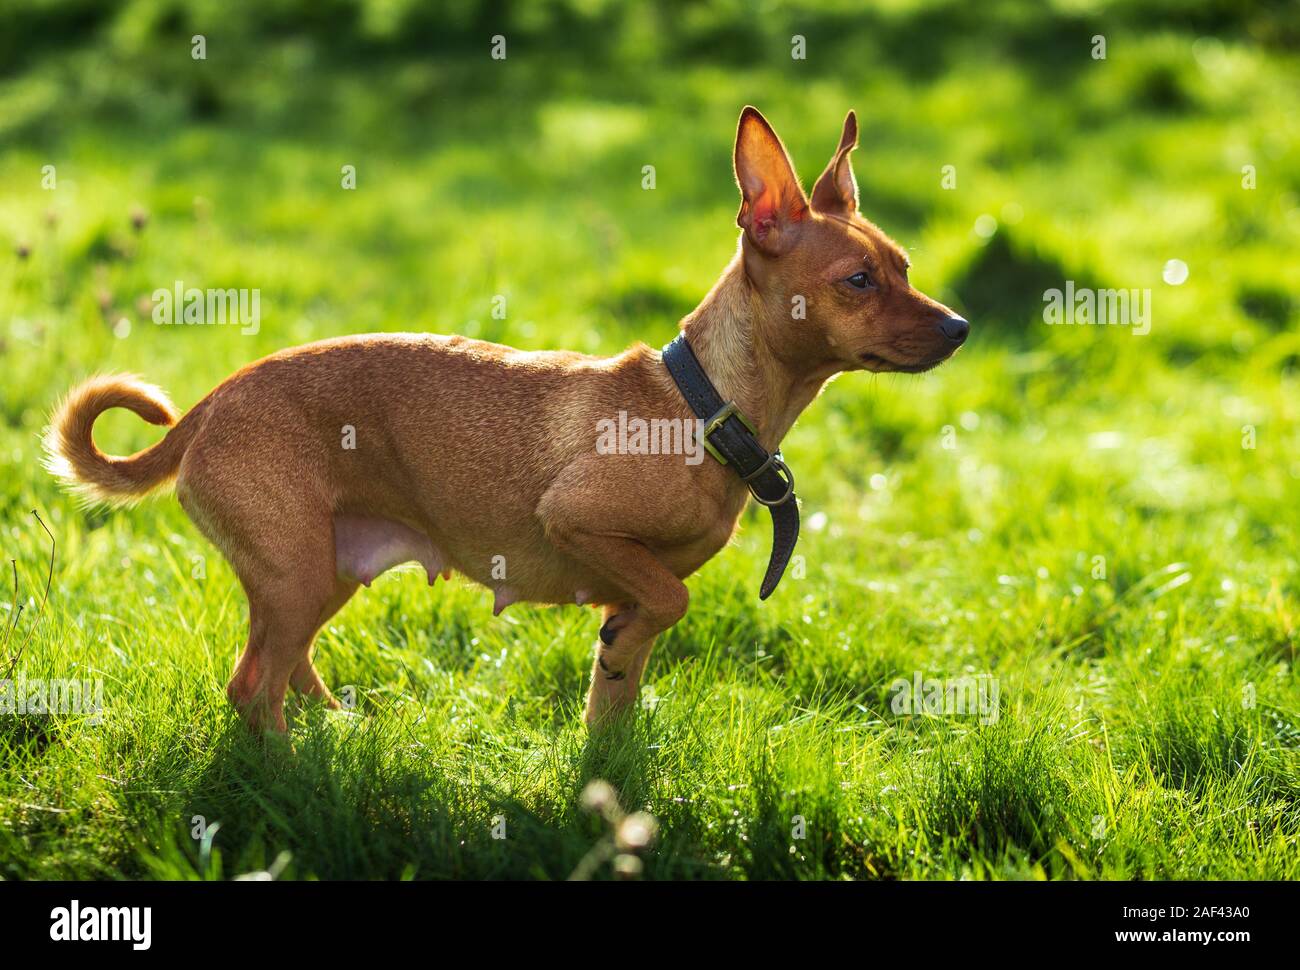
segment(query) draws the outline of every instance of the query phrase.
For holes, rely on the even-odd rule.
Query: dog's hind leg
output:
[[[290,678],[290,686],[303,696],[323,702],[329,708],[338,710],[341,706],[325,684],[314,666],[311,655],[314,650],[314,636],[313,643],[308,649],[308,656],[296,666]],[[359,585],[356,581],[347,579],[337,579],[334,594],[328,603],[323,607],[317,628],[317,632],[343,607],[356,591]]]
[[[239,660],[227,690],[228,697],[251,728],[282,733],[288,730],[282,708],[292,678],[304,664],[308,669],[302,681],[308,688],[318,684],[324,689],[310,664],[310,647],[324,612],[335,596],[335,581],[327,543],[321,543],[325,568],[291,571],[278,567],[266,570],[237,570],[248,594],[250,606],[250,636],[247,648]]]
[[[199,447],[186,456],[195,473],[187,477],[184,467],[177,492],[187,513],[224,553],[238,576],[249,602],[249,639],[227,687],[227,695],[247,724],[255,730],[286,732],[283,705],[290,682],[297,676],[297,686],[306,692],[328,697],[328,692],[310,665],[310,647],[317,630],[345,601],[354,586],[350,582],[345,590],[336,575],[332,517],[326,501],[301,489],[301,476],[294,480],[251,482],[220,477],[209,471],[220,460]]]

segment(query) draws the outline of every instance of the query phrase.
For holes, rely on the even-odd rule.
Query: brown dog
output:
[[[161,391],[128,376],[99,376],[74,389],[57,410],[47,442],[51,469],[96,501],[131,502],[172,481],[185,512],[231,562],[249,599],[249,639],[226,693],[252,727],[286,731],[283,706],[288,686],[335,705],[310,659],[315,633],[358,589],[395,564],[416,560],[433,580],[454,570],[495,590],[497,612],[513,601],[599,604],[604,616],[585,714],[589,724],[632,703],[653,641],[688,610],[684,580],[726,545],[749,494],[738,476],[712,458],[693,464],[674,454],[601,454],[595,446],[597,424],[619,414],[694,420],[657,351],[640,344],[610,359],[565,352],[526,352],[457,336],[375,334],[327,340],[274,354],[235,373],[180,419]],[[849,112],[838,149],[807,198],[780,140],[758,111],[748,106],[740,116],[733,165],[742,196],[739,249],[718,282],[680,327],[716,388],[749,418],[763,447],[773,450],[831,375],[848,370],[921,372],[948,358],[966,338],[967,322],[908,285],[905,253],[857,211],[857,188],[848,157],[858,141],[855,116]],[[161,442],[128,458],[105,456],[92,441],[92,425],[101,411],[119,406],[169,430]]]

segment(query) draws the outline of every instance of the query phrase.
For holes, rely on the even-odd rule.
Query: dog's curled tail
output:
[[[192,422],[177,422],[179,415],[162,390],[131,375],[111,374],[92,377],[76,387],[57,405],[45,438],[46,468],[90,502],[125,506],[168,484],[174,477],[192,433]],[[128,409],[149,423],[173,429],[160,442],[126,458],[106,455],[95,446],[91,429],[102,412],[117,407]]]

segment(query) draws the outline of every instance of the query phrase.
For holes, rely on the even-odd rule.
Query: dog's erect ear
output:
[[[791,242],[794,227],[808,215],[808,201],[796,177],[787,152],[772,128],[757,109],[747,105],[742,112],[739,121],[734,158],[735,175],[742,194],[742,204],[736,220],[752,243],[768,253],[777,254],[787,249]]]
[[[851,109],[846,116],[839,146],[827,167],[815,184],[812,195],[812,206],[820,212],[847,216],[856,212],[858,207],[858,188],[851,164],[850,154],[857,145],[858,132],[855,114]]]

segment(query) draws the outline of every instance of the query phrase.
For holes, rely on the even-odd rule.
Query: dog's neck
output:
[[[811,368],[792,365],[775,354],[766,336],[780,325],[791,326],[790,319],[769,319],[770,313],[745,270],[743,254],[739,252],[698,307],[684,318],[680,327],[710,379],[724,400],[733,400],[759,431],[759,441],[770,450],[775,450],[798,417],[840,367],[829,364]]]

